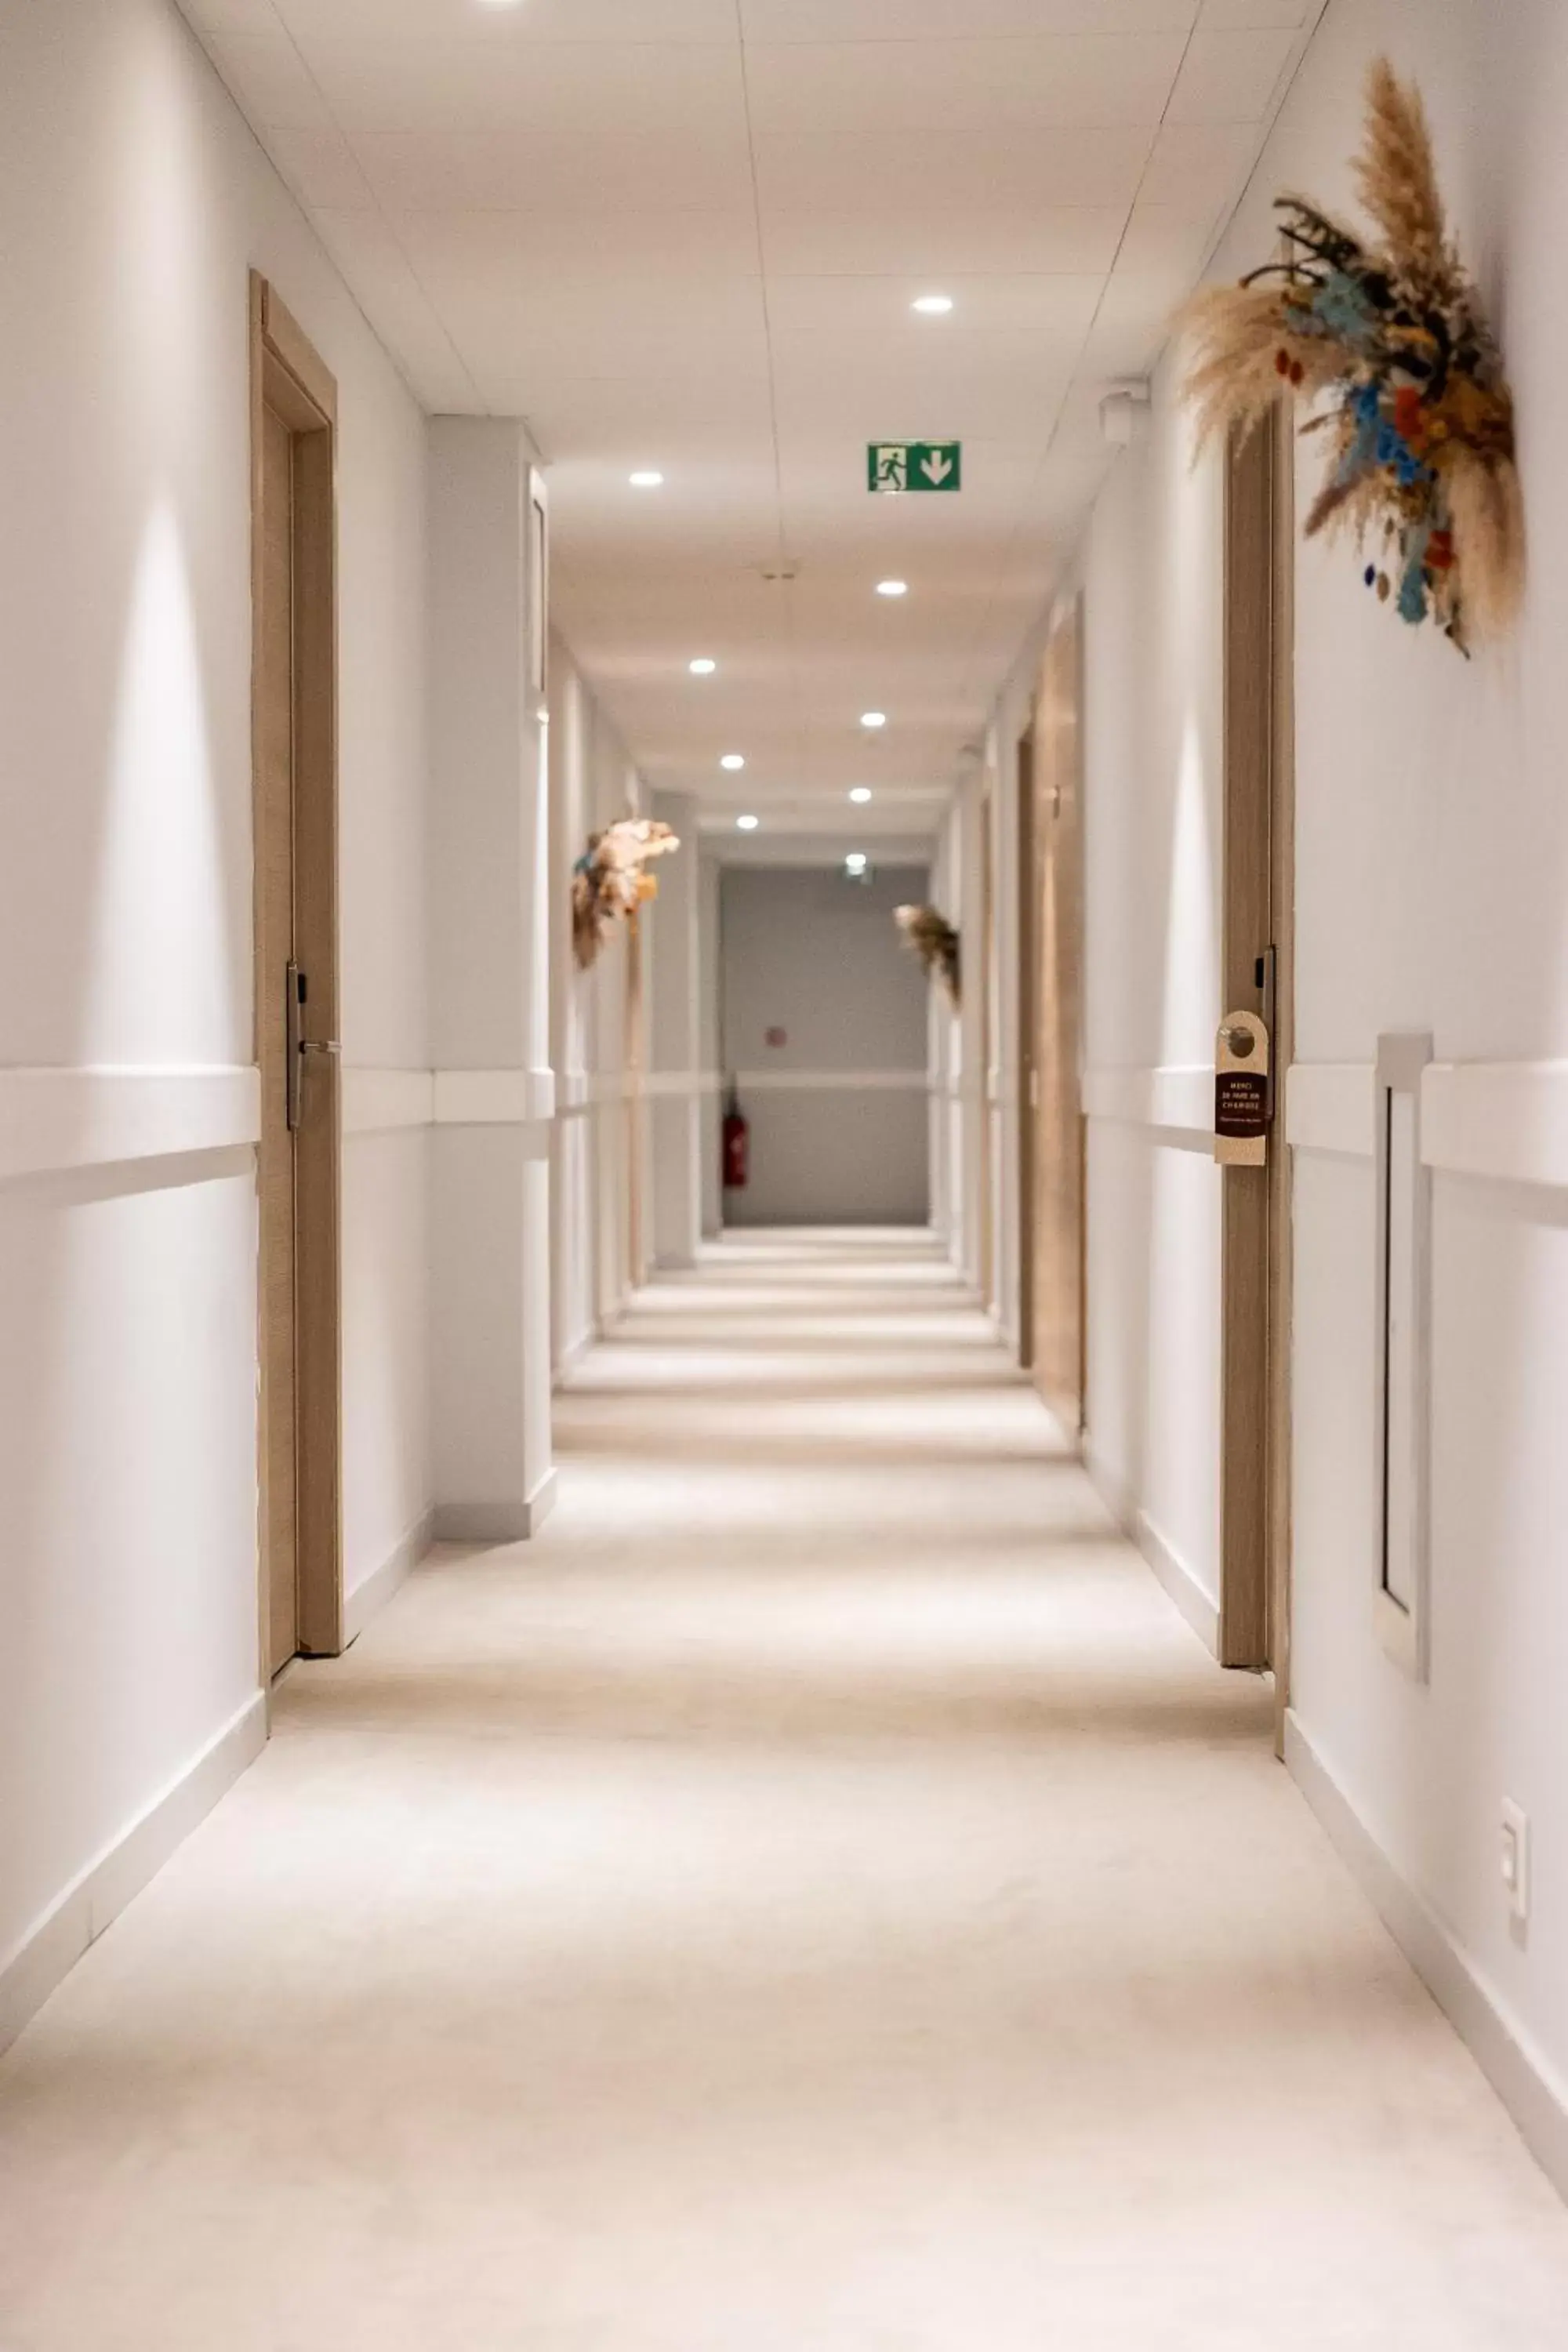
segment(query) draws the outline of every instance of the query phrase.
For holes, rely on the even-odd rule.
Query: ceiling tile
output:
[[[296,131],[331,131],[333,118],[296,46],[280,27],[271,32],[213,31],[205,37],[208,52],[229,90],[239,100],[248,119],[258,123]]]
[[[284,28],[271,0],[177,0],[183,13],[199,33],[238,36],[277,34]]]
[[[951,275],[1105,274],[1114,257],[1126,216],[1123,205],[1070,206],[958,213],[930,204],[899,210],[777,212],[763,217],[763,247],[767,268],[775,279],[795,275],[919,276],[928,281]]]
[[[1174,272],[1188,285],[1194,283],[1201,273],[1218,228],[1218,208],[1205,205],[1195,210],[1175,205],[1158,205],[1140,203],[1131,213],[1117,261],[1118,272],[1142,275]]]
[[[306,208],[363,209],[371,192],[355,154],[334,129],[299,129],[282,125],[266,125],[266,144],[285,181]]]
[[[1058,32],[1101,34],[1186,33],[1197,14],[1197,0],[740,0],[747,42],[828,41],[900,41],[936,37],[1007,39]]]
[[[1131,205],[1151,146],[1151,132],[1143,127],[1058,130],[1048,138],[1012,129],[991,135],[895,131],[758,138],[758,183],[764,214],[864,206],[883,213],[894,205],[945,205],[959,213],[1004,208]]]
[[[1261,141],[1261,128],[1253,124],[1200,125],[1166,123],[1158,133],[1138,195],[1140,203],[1184,209],[1194,217],[1206,212],[1214,215],[1235,203],[1245,183]]]
[[[393,211],[533,210],[544,218],[558,211],[577,215],[597,208],[618,215],[640,203],[648,212],[722,209],[745,196],[750,184],[743,147],[726,142],[719,149],[682,144],[678,133],[654,129],[602,152],[562,126],[550,136],[526,143],[493,129],[456,142],[437,131],[415,134],[362,134],[354,142],[366,173],[382,201]]]
[[[336,210],[318,205],[313,215],[328,252],[354,288],[372,327],[400,364],[406,378],[426,408],[437,414],[470,410],[478,401],[477,389],[384,219],[372,209]]]
[[[753,125],[763,137],[799,139],[847,131],[858,137],[882,131],[994,132],[1115,124],[1157,125],[1183,60],[1183,35],[1063,34],[1026,39],[769,44],[747,49],[747,73]]]
[[[915,314],[910,305],[930,288],[930,278],[832,276],[782,278],[771,287],[770,313],[776,346],[782,337],[831,335],[848,347],[862,343],[914,374],[929,368],[990,367],[988,339],[998,334],[1075,342],[1087,328],[1102,278],[1096,275],[995,275],[973,279],[945,277],[941,290],[955,303],[952,315],[932,319]]]
[[[749,203],[726,209],[648,210],[643,206],[542,215],[531,208],[417,211],[392,215],[399,235],[423,268],[438,277],[481,268],[504,278],[521,299],[548,299],[559,288],[611,279],[701,283],[713,276],[756,278],[760,268],[754,210]]]
[[[1171,123],[1207,125],[1260,121],[1266,116],[1297,43],[1290,30],[1214,30],[1205,26],[1194,35],[1172,97],[1169,117]]]
[[[346,38],[367,46],[402,39],[485,47],[498,52],[555,44],[706,41],[737,43],[734,0],[530,0],[517,10],[484,6],[472,0],[271,0],[278,13],[302,41]],[[226,5],[225,0],[194,0],[198,8]]]
[[[1205,0],[1200,21],[1205,29],[1295,29],[1305,26],[1322,13],[1323,0]]]
[[[1148,373],[1169,337],[1173,315],[1192,283],[1179,269],[1154,272],[1121,272],[1111,278],[1085,352],[1080,376],[1089,380],[1142,376]]]
[[[521,145],[587,146],[603,156],[629,140],[641,144],[745,145],[744,86],[738,44],[552,44],[538,47],[477,42],[386,40],[348,42],[312,37],[305,47],[311,70],[345,131],[439,133],[450,140],[454,129],[504,131]]]
[[[767,349],[760,278],[716,278],[668,288],[660,281],[606,274],[587,279],[534,281],[481,260],[444,273],[438,280],[440,314],[460,347],[481,355],[486,365],[544,385],[555,377],[685,376],[719,367],[766,378]],[[431,279],[415,250],[421,277]]]
[[[666,469],[698,461],[712,446],[747,438],[772,446],[772,408],[767,375],[715,370],[696,388],[685,373],[665,377],[637,375],[584,379],[563,373],[536,383],[530,390],[526,412],[560,454],[626,458],[628,468],[644,464]]]

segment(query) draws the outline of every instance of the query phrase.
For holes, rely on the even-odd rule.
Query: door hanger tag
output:
[[[1240,1011],[1226,1014],[1216,1034],[1215,1072],[1215,1160],[1224,1166],[1260,1166],[1266,1164],[1271,1109],[1269,1034],[1264,1022],[1256,1013]]]

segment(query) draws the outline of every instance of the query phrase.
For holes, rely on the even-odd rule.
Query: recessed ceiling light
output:
[[[736,819],[737,829],[749,832],[758,829],[761,821],[754,814],[740,814]]]
[[[737,772],[743,769],[746,763],[743,755],[733,752],[722,755],[720,763],[722,769],[731,772]]]
[[[848,795],[849,801],[859,805],[869,803],[873,796],[869,787],[858,786],[850,790]]]
[[[900,598],[908,593],[908,583],[901,580],[890,579],[878,583],[876,593],[880,596],[891,599]]]
[[[665,478],[661,472],[651,469],[638,469],[628,477],[631,486],[647,489],[662,486]]]
[[[942,294],[932,293],[917,298],[910,307],[918,313],[928,316],[938,316],[949,314],[954,307],[952,299]]]
[[[873,730],[881,729],[887,725],[887,715],[881,711],[873,710],[863,713],[860,721],[863,728]]]
[[[707,657],[699,657],[691,660],[688,666],[691,675],[700,677],[712,675],[716,671],[717,664],[714,659]]]
[[[847,869],[851,873],[860,873],[864,871],[868,862],[867,853],[853,850],[846,855],[845,863]]]

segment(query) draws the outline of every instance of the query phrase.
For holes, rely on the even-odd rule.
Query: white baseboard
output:
[[[438,1504],[434,1511],[433,1539],[475,1545],[501,1545],[528,1540],[539,1532],[556,1500],[557,1473],[553,1467],[547,1472],[526,1500],[492,1503]]]
[[[1134,1541],[1175,1606],[1212,1656],[1217,1656],[1219,1647],[1219,1613],[1216,1606],[1194,1573],[1142,1509],[1138,1510],[1131,1533]]]
[[[368,1622],[382,1609],[431,1547],[435,1534],[435,1510],[428,1510],[401,1540],[380,1567],[345,1595],[343,1612],[343,1644],[345,1648],[357,1639]]]
[[[552,1388],[559,1389],[565,1385],[576,1367],[596,1343],[598,1335],[593,1328],[586,1328],[577,1334],[564,1348],[552,1371]]]
[[[1217,1608],[1194,1575],[1119,1475],[1088,1441],[1082,1457],[1090,1480],[1116,1522],[1133,1542],[1178,1610],[1211,1655],[1218,1656],[1219,1616]]]
[[[1426,1903],[1388,1858],[1309,1738],[1293,1711],[1285,1725],[1285,1763],[1330,1839],[1360,1884],[1404,1954],[1461,2036],[1508,2110],[1526,2144],[1560,2194],[1568,2200],[1568,2090]]]
[[[1090,1481],[1116,1524],[1133,1540],[1137,1508],[1135,1499],[1116,1471],[1106,1460],[1089,1437],[1086,1435],[1082,1454],[1083,1464]]]
[[[86,1867],[51,1909],[0,1966],[0,2051],[14,2041],[88,1949],[157,1873],[264,1748],[267,1737],[267,1698],[259,1690],[132,1825]]]

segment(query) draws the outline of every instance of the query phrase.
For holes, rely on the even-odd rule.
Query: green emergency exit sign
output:
[[[868,488],[873,493],[958,492],[962,486],[962,446],[957,441],[942,443],[905,442],[868,445]]]

